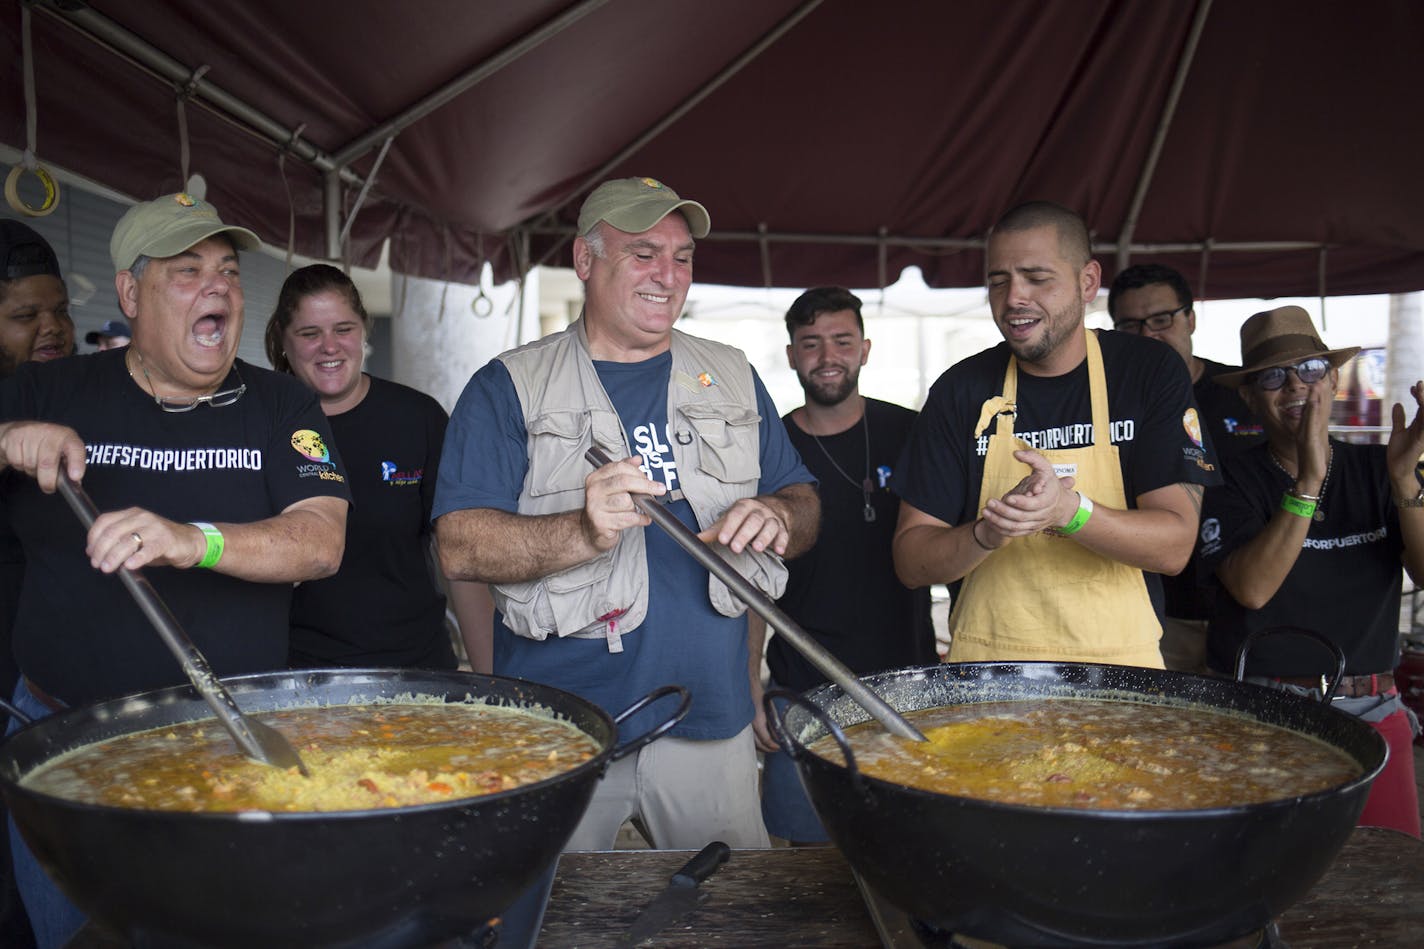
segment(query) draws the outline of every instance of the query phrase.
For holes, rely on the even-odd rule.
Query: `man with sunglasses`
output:
[[[1313,631],[1334,643],[1345,655],[1345,673],[1334,694],[1333,707],[1362,719],[1382,734],[1391,748],[1386,770],[1374,781],[1360,823],[1389,827],[1420,836],[1420,816],[1411,742],[1419,727],[1401,701],[1392,677],[1399,658],[1398,616],[1404,568],[1416,584],[1424,583],[1424,493],[1414,469],[1424,449],[1424,381],[1410,388],[1418,408],[1407,426],[1403,405],[1394,405],[1388,446],[1350,444],[1328,438],[1328,421],[1341,367],[1359,348],[1327,349],[1304,309],[1288,305],[1252,316],[1240,328],[1244,369],[1217,377],[1218,385],[1235,386],[1263,423],[1267,440],[1226,465],[1223,486],[1207,491],[1200,533],[1202,565],[1221,583],[1208,633],[1210,667],[1225,674],[1234,670],[1236,653],[1248,635],[1278,630],[1251,643],[1245,672],[1250,680],[1303,694],[1322,693],[1334,666],[1324,647],[1299,631]]]
[[[1116,330],[1155,339],[1170,345],[1187,364],[1202,429],[1209,436],[1221,464],[1262,440],[1262,426],[1235,390],[1214,384],[1215,377],[1238,368],[1195,356],[1192,339],[1196,325],[1193,294],[1185,278],[1177,270],[1157,264],[1138,264],[1122,270],[1113,281],[1106,305]],[[1182,573],[1162,576],[1165,605],[1161,651],[1168,670],[1206,672],[1206,626],[1216,588],[1199,577],[1195,553]]]
[[[0,488],[28,562],[14,629],[15,654],[22,672],[14,703],[34,717],[109,697],[183,683],[184,675],[114,572],[139,567],[220,676],[280,669],[286,666],[289,603],[293,584],[335,573],[342,557],[349,494],[327,423],[312,392],[294,378],[240,362],[236,357],[245,314],[237,251],[259,244],[252,231],[223,224],[212,205],[184,193],[135,205],[119,220],[110,243],[119,303],[132,328],[132,343],[126,348],[20,367],[0,388]],[[61,944],[83,921],[52,887],[27,853],[16,853],[17,876],[41,946]],[[61,473],[78,482],[102,512],[88,532],[55,491]]]

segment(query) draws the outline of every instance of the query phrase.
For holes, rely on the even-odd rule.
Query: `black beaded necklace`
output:
[[[873,486],[870,475],[870,451],[868,429],[865,412],[863,410],[860,422],[864,435],[865,459],[865,475],[863,481],[859,483],[840,466],[814,432],[808,432],[816,443],[829,462],[842,478],[854,487],[858,487],[862,491],[863,501],[863,518],[866,523],[875,522],[877,515],[871,501]]]

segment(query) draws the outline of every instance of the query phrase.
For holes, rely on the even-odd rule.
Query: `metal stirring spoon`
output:
[[[139,571],[121,567],[118,572],[119,577],[163,641],[177,660],[192,684],[246,756],[253,760],[279,768],[297,768],[302,775],[309,776],[309,772],[291,743],[275,729],[242,713],[232,696],[217,678],[204,656],[183,629],[151,584]],[[60,493],[88,530],[100,513],[85,491],[61,471],[58,485]]]
[[[917,741],[928,741],[923,734],[883,699],[860,681],[851,669],[838,660],[760,590],[706,544],[678,518],[650,496],[634,494],[632,498],[636,507],[646,514],[680,546],[710,572],[728,586],[731,591],[787,640],[824,675],[894,735]],[[612,462],[606,452],[596,444],[586,451],[585,458],[597,468]]]

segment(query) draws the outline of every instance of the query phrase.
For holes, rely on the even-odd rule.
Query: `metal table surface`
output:
[[[681,949],[774,947],[778,949],[870,949],[882,945],[848,865],[835,849],[739,850],[702,886],[711,896],[699,909],[659,935],[652,945]],[[1333,866],[1305,898],[1280,918],[1281,934],[1292,949],[1340,949],[1363,946],[1400,947],[1424,944],[1424,843],[1394,831],[1358,828],[1344,847]],[[691,855],[684,851],[616,851],[562,855],[537,945],[551,949],[593,949],[614,946],[644,906]]]

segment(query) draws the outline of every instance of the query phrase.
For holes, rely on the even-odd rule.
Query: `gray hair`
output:
[[[150,261],[154,259],[150,256],[140,254],[128,269],[135,281],[139,281]],[[231,236],[227,233],[221,233],[215,236],[226,241],[235,256],[239,255],[239,248]]]
[[[600,228],[597,222],[583,237],[594,257],[603,258],[606,256],[606,245],[604,235]]]

